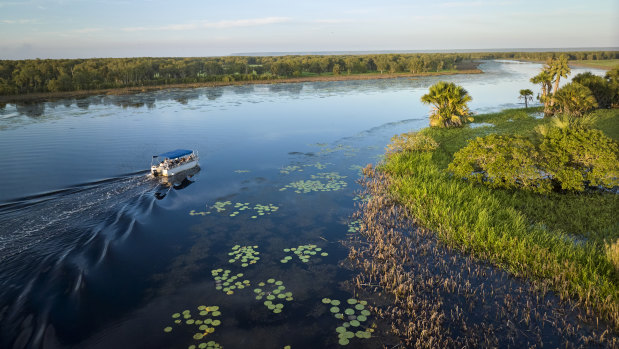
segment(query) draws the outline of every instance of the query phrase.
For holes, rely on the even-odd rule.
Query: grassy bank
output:
[[[576,66],[596,68],[601,69],[610,70],[615,68],[619,66],[619,59],[610,59],[608,60],[578,60],[570,61],[570,65]]]
[[[618,252],[608,247],[619,240],[619,222],[615,213],[619,211],[619,195],[610,193],[553,193],[544,195],[518,190],[493,189],[454,178],[448,173],[447,168],[455,152],[467,144],[468,140],[489,134],[514,134],[531,138],[536,136],[535,127],[550,121],[529,115],[537,109],[519,110],[476,116],[474,122],[490,124],[474,128],[468,126],[458,129],[425,129],[419,132],[433,138],[439,145],[438,149],[428,152],[400,152],[389,154],[379,169],[390,176],[390,189],[419,224],[434,231],[443,243],[488,260],[507,269],[515,275],[530,278],[538,282],[551,285],[561,297],[577,300],[595,316],[610,320],[615,330],[619,330],[619,270],[611,260]],[[595,126],[617,141],[619,135],[619,110],[602,110],[597,112],[598,119]]]
[[[317,74],[306,74],[306,76],[268,80],[221,81],[211,82],[156,85],[107,89],[89,90],[58,92],[32,93],[17,95],[0,95],[0,103],[25,102],[40,102],[58,99],[73,98],[82,98],[94,95],[113,95],[132,94],[159,90],[179,88],[190,88],[209,87],[264,84],[294,83],[324,81],[370,80],[383,79],[390,79],[397,78],[452,75],[459,74],[479,74],[483,72],[477,68],[478,63],[465,66],[471,69],[451,70],[444,70],[437,72],[407,73],[382,73],[375,72],[359,74],[345,74],[335,75],[331,73]]]

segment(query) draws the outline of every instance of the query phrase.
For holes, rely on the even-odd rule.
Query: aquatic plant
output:
[[[311,175],[312,180],[302,180],[291,183],[280,189],[280,191],[286,190],[287,188],[291,188],[295,189],[295,193],[306,193],[322,191],[323,192],[340,190],[347,187],[347,183],[340,179],[346,178],[346,176],[342,176],[335,172],[330,172],[328,173],[319,173],[315,175]],[[321,182],[320,179],[326,179],[326,183]]]
[[[227,254],[233,257],[229,261],[229,263],[234,263],[240,261],[242,267],[246,267],[251,264],[255,264],[261,258],[257,256],[261,253],[255,250],[259,247],[257,245],[253,246],[244,246],[236,245],[231,249],[233,250]]]
[[[338,144],[331,148],[329,147],[322,147],[322,148],[319,152],[320,155],[324,155],[336,152],[343,151],[345,152],[345,156],[353,156],[360,150],[349,145],[346,145]]]
[[[353,233],[358,232],[360,228],[361,220],[354,220],[348,224],[348,231],[349,233]]]
[[[362,194],[360,194],[353,197],[353,201],[366,202],[370,200],[371,198],[371,196]]]
[[[305,164],[301,166],[293,165],[288,166],[281,168],[279,172],[283,174],[289,174],[296,171],[299,172],[303,172],[305,167],[306,168],[313,167],[317,169],[321,170],[327,167],[327,165],[329,165],[332,163],[325,163],[325,164],[318,162],[310,164]]]
[[[435,157],[418,156],[404,166],[405,175],[394,178],[369,166],[364,171],[365,176],[361,184],[373,198],[353,217],[362,219],[359,232],[348,239],[350,267],[360,271],[353,281],[354,286],[363,294],[381,294],[390,298],[389,307],[375,311],[390,324],[389,331],[400,338],[402,347],[416,347],[423,339],[424,346],[431,348],[458,347],[530,347],[560,341],[569,346],[589,346],[616,347],[619,339],[613,332],[612,324],[605,324],[599,314],[588,308],[580,310],[566,301],[568,293],[561,290],[560,297],[546,293],[550,283],[523,280],[511,277],[507,271],[492,267],[475,257],[454,251],[454,235],[461,232],[450,225],[454,221],[440,220],[436,212],[444,212],[452,218],[457,210],[444,208],[446,200],[421,201],[424,194],[414,195],[412,191],[406,191],[405,198],[414,200],[414,203],[399,204],[401,197],[389,189],[404,177],[419,186],[429,183],[439,192],[435,182],[429,175],[419,178],[424,171],[414,166],[430,167],[424,162]],[[471,196],[471,185],[456,188],[448,187],[450,195],[479,200],[485,196]],[[549,249],[532,248],[531,252],[544,256],[542,267],[549,271]],[[430,214],[440,228],[434,231],[418,227]],[[465,230],[466,235],[456,235],[461,239],[477,249],[471,230]],[[505,250],[511,258],[521,257],[518,246]],[[484,233],[483,242],[497,244],[496,235]],[[483,218],[498,216],[502,222],[510,219],[509,214],[491,215],[484,211]],[[564,277],[563,269],[552,269],[558,279]],[[519,234],[505,241],[524,241]],[[594,328],[582,326],[583,319],[590,324],[596,324]],[[460,200],[456,205],[470,209],[475,204],[462,205]],[[556,238],[554,248],[560,248],[562,243]],[[567,262],[560,267],[575,270]],[[471,306],[473,304],[485,304],[483,309]],[[440,177],[440,183],[449,182],[448,178]],[[548,206],[548,197],[542,197],[543,203]],[[484,226],[476,221],[475,229]],[[462,217],[478,217],[477,213]],[[493,205],[506,204],[496,200]],[[520,335],[525,331],[531,333],[526,336]],[[494,314],[490,319],[485,315],[489,313]],[[453,141],[453,132],[447,136]],[[527,261],[523,258],[517,260],[522,263]],[[488,205],[490,201],[486,199],[483,204]],[[510,273],[518,270],[510,267]],[[510,227],[504,228],[511,233]]]
[[[279,172],[283,174],[290,174],[291,172],[298,171],[302,171],[301,167],[300,166],[292,165],[290,166],[288,166],[281,168]]]
[[[236,281],[239,279],[245,274],[239,273],[231,276],[231,271],[226,269],[227,270],[221,269],[215,269],[211,271],[212,275],[214,278],[216,286],[216,289],[221,291],[228,295],[234,294],[234,290],[238,290],[243,289],[250,286],[250,280]]]
[[[363,167],[359,165],[351,165],[348,170],[357,171],[358,175],[360,176],[362,175],[362,171]]]
[[[301,245],[297,247],[283,249],[284,253],[294,253],[301,261],[305,263],[309,262],[310,257],[320,253],[320,255],[324,257],[328,256],[328,252],[321,252],[322,248],[318,247],[317,245],[311,244]],[[286,263],[291,260],[292,260],[292,256],[286,255],[281,261],[281,263]]]
[[[193,336],[193,340],[200,341],[210,334],[212,334],[221,323],[221,320],[217,319],[221,314],[219,310],[219,306],[210,306],[200,305],[197,308],[198,315],[193,316],[190,310],[184,310],[184,311],[172,314],[174,325],[165,327],[164,332],[169,333],[173,331],[173,326],[181,326],[186,325],[197,328]],[[189,348],[208,348],[212,349],[221,348],[221,345],[214,341],[208,341],[190,345]]]
[[[344,321],[341,325],[336,328],[340,345],[345,345],[349,344],[351,339],[355,337],[362,339],[372,338],[371,337],[374,330],[372,327],[365,324],[371,314],[371,312],[366,307],[368,302],[364,300],[358,300],[354,298],[347,299],[345,304],[337,299],[323,298],[322,303],[331,306],[330,311],[335,318]]]
[[[268,215],[272,213],[277,211],[279,207],[272,204],[255,204],[252,208],[250,203],[237,202],[231,207],[235,210],[229,214],[230,217],[234,217],[238,216],[241,212],[249,210],[253,210],[251,218],[254,219],[258,218],[259,216]],[[211,207],[219,213],[226,211],[226,207],[232,205],[232,201],[227,201],[223,202],[217,202]],[[212,213],[212,210],[200,212],[193,210],[189,211],[189,215],[193,216],[198,215],[204,216]]]
[[[293,294],[289,291],[285,292],[286,288],[281,280],[275,280],[274,278],[270,278],[265,282],[261,282],[258,284],[259,288],[254,289],[255,296],[256,300],[266,299],[263,303],[267,308],[275,313],[281,313],[284,306],[284,300],[289,302],[293,300]]]

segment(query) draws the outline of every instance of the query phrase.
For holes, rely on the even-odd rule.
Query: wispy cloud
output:
[[[35,23],[38,21],[34,19],[23,19],[11,20],[7,19],[5,20],[0,20],[0,23],[5,24],[28,24]]]
[[[471,1],[452,1],[440,3],[437,5],[442,8],[453,8],[470,7],[493,6],[502,6],[517,5],[517,2],[509,0],[503,1],[488,1],[475,0]]]
[[[448,2],[440,3],[440,7],[446,8],[467,7],[478,7],[484,5],[484,1],[463,1],[461,2]]]
[[[82,34],[95,32],[99,32],[105,29],[101,28],[80,28],[82,29],[78,29],[71,31],[74,33]]]
[[[326,24],[336,24],[349,23],[354,22],[350,19],[319,19],[312,21],[313,23]]]
[[[263,18],[247,19],[233,20],[211,21],[204,21],[180,24],[172,24],[163,26],[149,27],[130,27],[122,28],[123,31],[131,32],[142,31],[175,31],[190,30],[210,28],[219,29],[224,29],[238,27],[243,27],[258,26],[282,23],[291,21],[291,18],[287,17],[267,17]]]

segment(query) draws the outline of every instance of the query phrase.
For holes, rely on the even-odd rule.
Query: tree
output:
[[[528,108],[528,101],[532,101],[533,97],[533,93],[534,92],[529,89],[521,89],[519,99],[524,99],[525,104],[525,108]]]
[[[334,64],[333,69],[333,75],[339,75],[341,71],[340,65],[338,64]]]
[[[563,54],[558,59],[552,60],[550,67],[550,72],[554,81],[554,85],[553,96],[557,93],[559,85],[560,79],[562,77],[566,78],[571,72],[568,64],[568,60],[567,56]],[[555,98],[552,98],[550,106],[552,107],[555,103]]]
[[[605,79],[603,77],[594,75],[590,72],[586,72],[575,75],[572,81],[576,82],[590,89],[598,104],[598,108],[610,108],[612,102],[612,98],[613,90],[609,82]]]
[[[598,104],[591,91],[586,87],[575,82],[572,82],[562,87],[554,96],[554,100],[556,100],[556,110],[561,113],[571,116],[577,117],[581,117],[587,112],[595,108],[597,108]]]
[[[529,80],[533,83],[541,85],[541,94],[538,98],[540,102],[544,104],[544,116],[551,116],[550,105],[550,94],[552,86],[552,77],[549,66],[547,64],[540,73]]]
[[[377,56],[374,60],[376,65],[377,70],[379,70],[381,74],[386,70],[389,69],[390,64],[390,60],[388,56],[386,55],[379,55],[381,56]]]
[[[429,88],[429,92],[421,97],[421,101],[425,104],[431,104],[434,106],[430,116],[430,126],[435,127],[458,127],[463,125],[464,123],[473,121],[470,110],[466,104],[473,99],[464,88],[453,83],[440,81]]]
[[[619,107],[619,66],[605,73],[605,78],[611,91],[611,107],[615,108]]]

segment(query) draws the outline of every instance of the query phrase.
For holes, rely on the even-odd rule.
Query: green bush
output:
[[[564,128],[552,127],[546,131],[540,145],[536,146],[526,139],[520,137],[491,135],[474,140],[454,154],[453,160],[447,168],[456,177],[470,180],[498,188],[518,188],[545,194],[555,188],[564,190],[583,191],[587,185],[612,189],[619,185],[618,144],[598,130],[582,128]]]
[[[579,128],[551,128],[543,139],[539,149],[543,153],[545,169],[564,190],[584,191],[585,184],[612,188],[619,185],[618,144],[598,130]]]
[[[432,137],[414,132],[406,133],[400,135],[396,135],[391,138],[391,142],[387,146],[387,154],[398,152],[407,151],[415,152],[413,151],[430,151],[434,150],[438,148],[438,144]]]
[[[551,190],[551,179],[539,168],[540,155],[533,144],[525,138],[510,136],[501,136],[493,134],[482,138],[480,136],[454,154],[454,158],[447,168],[457,177],[470,180],[497,188],[521,188],[539,192],[547,192]]]
[[[567,84],[557,91],[554,97],[555,103],[554,108],[556,112],[571,116],[580,117],[586,113],[598,107],[598,104],[593,94],[590,89],[576,82],[572,82]]]

